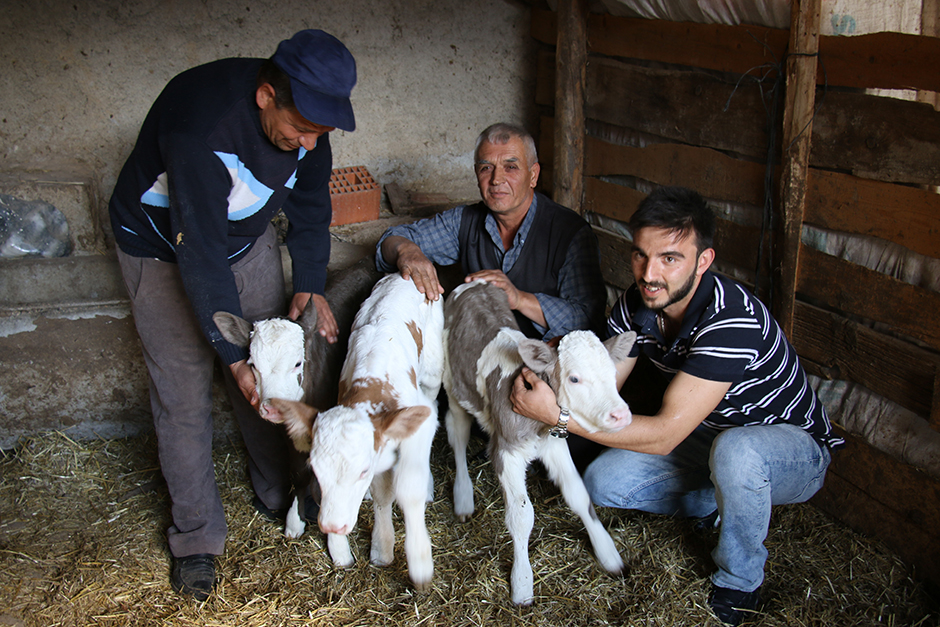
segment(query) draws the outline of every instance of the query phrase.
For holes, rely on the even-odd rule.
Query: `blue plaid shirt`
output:
[[[598,332],[598,320],[602,319],[606,302],[606,292],[600,272],[598,247],[592,229],[581,229],[572,240],[559,275],[558,284],[560,296],[556,297],[540,293],[535,294],[548,324],[548,328],[532,323],[546,340],[579,329],[587,329]],[[459,262],[459,232],[464,209],[463,205],[411,224],[390,227],[378,242],[376,250],[376,266],[382,272],[394,272],[398,269],[386,263],[381,254],[381,243],[389,236],[401,236],[415,243],[430,260],[439,265],[450,265]],[[504,251],[496,221],[492,214],[486,215],[485,226],[501,264],[500,270],[507,274],[518,259],[538,209],[538,194],[534,194],[531,205],[508,251]]]

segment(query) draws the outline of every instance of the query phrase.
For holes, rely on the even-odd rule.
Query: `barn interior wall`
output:
[[[682,0],[670,2],[663,2],[656,0],[596,0],[606,12],[618,16],[729,25],[752,24],[788,30],[790,23],[790,0],[726,0],[722,2],[709,2],[698,0]],[[921,32],[921,0],[822,0],[820,4],[820,35],[855,35],[886,31],[917,34]]]
[[[106,205],[118,173],[153,100],[171,77],[190,67],[223,57],[270,56],[280,41],[305,28],[320,28],[340,38],[357,59],[358,83],[352,95],[357,131],[333,133],[334,167],[364,165],[379,184],[397,183],[402,189],[443,194],[454,200],[478,197],[471,156],[477,133],[496,121],[519,122],[537,132],[538,117],[530,96],[534,85],[535,45],[529,33],[529,5],[519,0],[415,0],[319,2],[116,0],[77,3],[60,0],[9,0],[0,14],[0,194],[51,203],[68,218],[73,255],[58,259],[0,259],[0,449],[12,446],[21,438],[39,430],[61,429],[71,437],[122,436],[150,428],[146,372],[109,238]]]
[[[937,195],[925,188],[940,183],[931,153],[940,149],[940,117],[932,106],[871,94],[867,88],[900,87],[937,91],[934,72],[920,70],[940,60],[936,38],[894,33],[841,37],[819,37],[819,65],[828,69],[801,87],[788,66],[784,121],[794,113],[790,95],[803,95],[801,106],[813,119],[793,125],[794,138],[782,136],[768,168],[767,94],[774,75],[785,70],[771,64],[793,40],[788,31],[750,26],[732,27],[589,15],[587,25],[588,60],[585,85],[584,210],[596,213],[605,279],[617,292],[632,284],[623,225],[647,192],[659,184],[692,186],[721,209],[715,233],[720,272],[738,266],[740,280],[753,284],[755,267],[768,276],[756,253],[762,242],[760,223],[769,173],[776,180],[770,236],[780,236],[784,217],[795,216],[795,255],[773,249],[774,282],[792,273],[789,296],[797,305],[785,312],[778,290],[757,293],[771,304],[817,386],[826,388],[821,397],[838,428],[848,431],[849,446],[835,457],[815,504],[850,526],[883,539],[928,580],[940,582],[936,521],[940,519],[940,395],[940,346],[933,315],[940,307]],[[552,116],[552,93],[565,87],[557,70],[563,51],[551,47],[564,24],[551,13],[533,12],[533,33],[547,48],[540,54],[536,100]],[[780,175],[797,160],[796,137],[812,145],[803,155],[801,178]],[[557,126],[542,122],[543,159],[548,144],[559,150]],[[786,192],[802,186],[806,194],[798,204]],[[912,133],[891,126],[902,118]],[[742,80],[745,71],[766,80]]]
[[[528,31],[528,5],[514,0],[481,0],[470,3],[453,0],[416,0],[324,2],[211,0],[196,3],[141,0],[77,3],[60,0],[10,0],[0,12],[0,109],[0,171],[19,169],[58,169],[78,163],[92,170],[105,200],[150,105],[169,78],[194,65],[229,56],[270,56],[279,41],[304,28],[321,28],[343,40],[358,61],[358,84],[352,95],[358,125],[355,133],[336,132],[333,141],[335,166],[365,165],[381,185],[394,180],[406,188],[429,188],[463,197],[475,196],[475,182],[470,174],[470,154],[477,132],[494,121],[535,122],[529,95],[533,81],[532,46]]]

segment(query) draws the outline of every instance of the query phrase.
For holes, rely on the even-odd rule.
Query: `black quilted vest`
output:
[[[510,281],[519,289],[526,292],[559,296],[558,277],[572,239],[580,229],[589,227],[575,212],[552,201],[542,194],[538,194],[536,215],[527,237],[522,244],[522,252],[513,266],[506,274]],[[460,259],[465,275],[484,269],[502,269],[493,242],[485,228],[485,219],[489,209],[481,202],[464,208],[459,234]],[[528,337],[541,339],[541,335],[530,320],[518,312],[514,312],[521,331]]]

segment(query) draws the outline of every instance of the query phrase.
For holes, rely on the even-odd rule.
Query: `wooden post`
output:
[[[923,0],[921,12],[921,35],[935,37],[940,36],[940,1],[936,0]],[[935,109],[940,109],[940,93],[929,91],[917,91],[917,101],[930,103]]]
[[[582,212],[585,122],[584,113],[584,100],[587,52],[587,0],[558,0],[557,29],[553,185],[553,200],[578,212]]]
[[[797,283],[802,225],[806,198],[808,168],[815,100],[821,0],[792,0],[789,52],[786,65],[786,92],[782,136],[782,165],[780,214],[776,224],[774,266],[776,276],[773,300],[774,315],[788,337],[792,337],[795,294]]]
[[[932,394],[931,412],[928,421],[932,429],[936,431],[940,431],[940,366],[938,366],[935,375],[933,395]]]

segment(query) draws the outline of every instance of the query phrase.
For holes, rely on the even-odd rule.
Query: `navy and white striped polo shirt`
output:
[[[689,304],[678,336],[671,346],[667,346],[656,322],[656,314],[644,305],[635,284],[624,293],[613,308],[608,323],[608,333],[614,335],[632,329],[639,335],[630,357],[644,353],[669,381],[679,370],[703,379],[730,382],[731,387],[717,407],[704,421],[705,425],[718,429],[785,422],[799,427],[810,433],[816,441],[833,449],[842,447],[845,441],[833,433],[825,408],[809,384],[796,352],[764,305],[741,285],[707,270]]]

